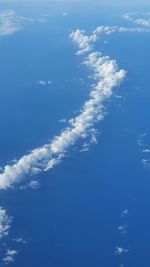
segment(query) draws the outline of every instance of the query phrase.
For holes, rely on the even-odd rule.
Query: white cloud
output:
[[[70,146],[74,145],[77,140],[87,138],[91,133],[95,122],[103,119],[105,115],[103,111],[103,102],[112,95],[113,88],[119,85],[124,79],[126,72],[123,70],[119,70],[115,60],[111,60],[108,56],[104,56],[99,52],[92,52],[92,45],[97,39],[98,34],[104,33],[108,35],[115,32],[138,31],[143,31],[143,28],[129,28],[114,26],[100,26],[90,35],[85,35],[85,32],[78,29],[70,34],[70,36],[78,45],[79,49],[76,55],[81,55],[88,52],[84,63],[93,73],[93,77],[95,84],[92,88],[89,99],[84,104],[79,115],[69,121],[68,127],[63,130],[61,134],[57,136],[48,144],[33,150],[29,154],[24,156],[12,165],[6,165],[0,175],[0,189],[6,189],[10,187],[15,183],[18,183],[24,179],[27,175],[34,175],[52,168],[60,162],[66,154]],[[41,81],[37,82],[43,86],[52,82],[50,81]],[[122,216],[126,216],[128,211],[124,211]],[[97,141],[93,134],[93,140]]]
[[[43,146],[32,151],[27,155],[25,155],[15,163],[11,165],[6,165],[0,175],[0,189],[6,189],[10,187],[15,183],[19,183],[21,181],[29,175],[34,175],[52,168],[60,162],[70,147],[75,144],[77,140],[85,138],[90,134],[92,129],[93,129],[94,123],[104,118],[103,106],[103,102],[112,95],[114,87],[119,86],[124,79],[126,72],[123,70],[119,70],[117,64],[115,60],[111,60],[108,56],[104,56],[99,52],[91,52],[85,59],[84,63],[93,73],[93,77],[95,84],[92,89],[90,95],[89,99],[84,104],[79,115],[69,121],[68,127],[63,130],[61,134],[55,137],[50,143]],[[69,36],[78,44],[80,50],[79,50],[78,54],[82,54],[81,51],[89,50],[90,44],[94,41],[96,37],[83,35],[83,31],[78,30],[74,32]]]
[[[148,29],[147,29],[140,27],[127,27],[111,26],[103,26],[105,25],[97,27],[95,31],[92,33],[97,35],[100,34],[111,35],[111,34],[119,32],[117,33],[123,33],[130,32],[128,33],[141,32],[149,32],[150,30]]]
[[[44,80],[41,80],[37,81],[37,84],[43,86],[51,85],[52,83],[52,81],[50,80],[46,81]]]
[[[25,244],[28,242],[26,241],[22,238],[14,238],[12,241],[16,243]]]
[[[36,190],[40,188],[40,183],[37,181],[33,180],[29,182],[28,185],[29,188]]]
[[[8,264],[14,262],[15,258],[15,256],[19,253],[15,250],[7,249],[6,254],[3,259],[4,264]]]
[[[118,229],[120,232],[121,233],[124,235],[127,234],[127,225],[120,225],[118,228]]]
[[[77,30],[71,33],[70,36],[74,41],[75,42],[77,43],[80,49],[76,54],[79,55],[81,55],[92,50],[92,42],[95,42],[96,40],[96,34],[93,34],[89,36],[85,35],[85,32],[80,30],[81,29],[77,29]]]
[[[127,13],[123,15],[123,18],[126,20],[138,25],[148,28],[150,28],[150,12],[134,12],[132,13]],[[139,17],[140,15],[140,19]],[[142,19],[141,17],[142,15]]]
[[[121,255],[129,252],[128,251],[128,250],[122,247],[118,246],[115,248],[115,254],[117,255]]]
[[[63,12],[62,15],[63,16],[68,16],[68,13],[67,12]]]
[[[127,217],[129,215],[129,211],[126,209],[121,212],[121,217]]]
[[[44,14],[42,14],[38,17],[40,18],[31,18],[17,15],[15,11],[13,10],[6,10],[0,13],[0,36],[9,35],[11,35],[22,30],[23,29],[25,24],[28,23],[32,23],[36,22],[41,23],[47,22],[47,16]]]
[[[143,153],[150,153],[150,149],[148,148],[147,148],[143,150]]]
[[[11,223],[12,219],[8,216],[6,210],[1,207],[0,208],[0,238],[2,238],[8,235],[10,227],[11,227]]]
[[[150,19],[145,20],[147,19],[137,19],[133,22],[139,25],[141,25],[145,27],[148,27],[149,29],[150,25]]]
[[[150,168],[150,158],[143,158],[142,161],[143,166],[148,169]]]
[[[18,21],[18,16],[16,16],[16,13],[14,11],[10,10],[6,11],[5,11],[1,13],[0,14],[0,35],[7,35],[14,34],[14,33],[19,31],[22,30],[22,26],[19,20]]]
[[[30,182],[25,184],[26,185],[21,185],[20,188],[20,190],[24,190],[29,189],[38,190],[40,187],[40,183],[36,180],[31,180]]]
[[[150,168],[150,150],[149,145],[145,142],[145,138],[147,135],[145,132],[144,134],[140,134],[138,140],[137,138],[137,143],[139,147],[139,151],[141,155],[141,161],[144,168],[149,170]]]
[[[61,119],[58,121],[61,123],[66,123],[67,122],[65,118]]]

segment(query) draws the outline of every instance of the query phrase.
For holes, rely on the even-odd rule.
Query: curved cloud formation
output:
[[[70,120],[67,128],[63,130],[61,134],[57,136],[52,140],[50,144],[47,144],[32,151],[27,155],[25,155],[15,163],[12,165],[6,165],[0,175],[0,189],[6,189],[10,187],[15,183],[19,183],[27,176],[37,174],[43,171],[46,171],[52,168],[61,161],[70,147],[75,144],[78,140],[82,138],[86,138],[92,129],[95,122],[102,120],[104,116],[103,111],[103,104],[105,100],[112,95],[113,88],[119,85],[124,79],[126,72],[123,70],[119,70],[116,61],[111,59],[106,56],[102,56],[102,54],[98,52],[90,52],[83,63],[90,68],[93,73],[93,77],[95,84],[92,89],[90,95],[89,100],[85,102],[78,116]],[[84,35],[83,31],[75,30],[70,36],[74,41],[78,43],[79,49],[78,54],[82,54],[86,52],[92,50],[87,47],[91,47],[91,43],[96,40],[96,35],[87,36]]]

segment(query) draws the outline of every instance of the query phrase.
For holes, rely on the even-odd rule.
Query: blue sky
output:
[[[126,5],[130,5],[134,6],[139,5],[149,5],[150,3],[150,1],[148,0],[121,0],[123,1],[117,0],[93,0],[95,1],[87,0],[56,0],[38,0],[16,0],[18,1],[12,0],[0,0],[0,2],[4,2],[4,3],[8,2],[13,3],[17,2],[19,3],[32,2],[30,3],[37,2],[42,2],[40,3],[47,2],[55,2],[62,3],[60,2],[67,3],[84,3],[88,3],[104,5],[120,5],[118,6]]]
[[[3,237],[9,239],[8,244],[15,241],[17,244],[27,244],[33,260],[33,252],[35,248],[36,253],[39,256],[36,245],[33,243],[32,250],[30,250],[30,243],[27,240],[27,228],[31,234],[34,233],[34,229],[32,229],[32,220],[34,222],[35,207],[38,207],[34,239],[39,237],[37,233],[41,222],[44,230],[46,225],[49,231],[49,225],[51,221],[54,221],[48,236],[46,231],[40,231],[40,241],[43,240],[39,248],[42,249],[44,239],[46,237],[47,241],[45,248],[49,248],[49,242],[51,242],[51,253],[54,250],[58,261],[64,247],[67,251],[70,251],[70,247],[75,251],[72,258],[70,252],[66,256],[81,262],[81,259],[88,259],[88,256],[91,256],[91,239],[94,243],[94,253],[92,259],[95,259],[94,255],[99,256],[99,247],[96,242],[100,243],[103,250],[103,229],[108,218],[109,223],[111,221],[114,230],[118,223],[118,231],[120,231],[122,240],[126,234],[126,217],[131,213],[128,212],[128,193],[131,189],[128,188],[128,192],[125,192],[125,204],[122,204],[122,195],[119,192],[125,182],[129,188],[130,180],[133,181],[128,171],[126,177],[123,176],[122,170],[126,170],[126,161],[122,161],[120,165],[120,159],[124,152],[124,148],[122,154],[118,155],[120,150],[120,144],[118,145],[118,150],[113,149],[113,131],[116,130],[115,138],[120,139],[118,132],[118,123],[116,127],[111,116],[109,124],[106,118],[105,109],[106,100],[112,96],[114,87],[119,87],[121,83],[123,86],[126,78],[130,77],[130,73],[134,71],[127,67],[131,64],[129,55],[126,55],[127,48],[123,54],[124,44],[127,45],[128,40],[130,42],[130,38],[138,36],[138,39],[142,40],[141,36],[148,36],[150,31],[150,13],[141,12],[122,14],[118,23],[114,24],[114,20],[112,24],[107,23],[105,21],[99,22],[101,16],[98,14],[96,25],[97,28],[92,26],[92,30],[88,28],[90,24],[85,21],[85,27],[78,22],[78,28],[75,27],[68,30],[68,24],[63,23],[68,20],[70,22],[73,16],[64,9],[71,1],[66,1],[63,12],[56,16],[56,20],[45,12],[33,17],[25,13],[23,16],[22,11],[9,10],[6,8],[0,15],[0,38],[2,38],[1,46],[4,48],[4,59],[1,61],[4,64],[4,71],[2,67],[2,73],[8,76],[9,64],[4,64],[6,62],[10,62],[14,70],[16,67],[17,81],[20,73],[17,63],[20,64],[20,54],[24,55],[23,62],[25,62],[25,66],[29,66],[32,74],[32,65],[36,59],[39,58],[39,53],[33,53],[28,63],[25,55],[28,58],[28,51],[26,51],[25,45],[30,43],[31,51],[39,51],[42,54],[45,46],[45,40],[49,40],[46,52],[46,60],[41,61],[44,62],[44,67],[47,60],[51,62],[50,68],[47,66],[42,70],[46,72],[49,70],[49,76],[56,65],[56,59],[53,64],[52,56],[48,53],[50,49],[58,59],[59,54],[55,53],[64,48],[64,61],[67,60],[67,54],[72,55],[73,61],[70,61],[71,70],[74,63],[77,65],[84,62],[82,66],[90,72],[90,79],[92,79],[92,84],[89,82],[88,75],[83,74],[80,68],[81,75],[85,78],[86,83],[81,85],[82,91],[84,89],[84,100],[81,99],[81,106],[78,99],[77,105],[78,111],[73,108],[74,113],[72,112],[72,107],[68,105],[69,119],[67,114],[64,114],[64,118],[61,123],[65,123],[60,125],[60,131],[54,131],[54,134],[49,134],[49,128],[54,126],[50,122],[52,116],[56,124],[58,118],[53,109],[52,114],[48,110],[46,111],[46,123],[48,126],[48,139],[43,136],[44,141],[39,140],[34,144],[34,135],[37,130],[31,125],[33,138],[27,138],[25,130],[24,136],[21,136],[17,139],[17,130],[15,129],[15,137],[17,142],[11,142],[14,143],[15,148],[10,149],[10,141],[5,137],[3,141],[8,145],[8,152],[6,146],[1,158],[4,164],[0,174],[0,190],[4,189],[1,196],[3,197],[5,193],[5,206],[0,208],[0,220],[5,227],[2,228],[0,234]],[[29,96],[32,92],[31,103],[35,99],[36,101],[42,94],[45,95],[48,89],[52,95],[55,87],[56,91],[61,88],[60,85],[57,85],[57,80],[52,80],[50,76],[47,78],[40,73],[41,67],[37,64],[37,72],[39,75],[36,81],[34,75],[28,77],[29,81],[24,80],[26,72],[23,70],[23,83],[21,88],[19,83],[19,91],[15,91],[16,84],[12,82],[9,94],[14,92],[16,104],[20,95],[20,88]],[[119,257],[120,255],[130,255],[130,242],[124,245],[121,239],[121,242],[112,240],[112,246],[109,237],[107,234],[108,229],[104,229],[104,241],[106,236],[110,242],[110,255]],[[13,246],[7,245],[8,249],[5,251],[3,261],[7,264],[9,261],[13,261],[15,257],[21,258],[18,249],[13,243]],[[17,238],[16,236],[9,236],[10,230],[13,229],[13,220],[19,221],[19,215],[23,222],[21,226],[26,234],[21,232]],[[145,4],[143,1],[94,1],[94,3],[113,5]],[[103,135],[99,143],[99,138],[97,138],[97,132],[94,124],[101,121],[102,131],[105,131],[107,142],[104,135]],[[56,27],[54,23],[51,23],[53,18],[57,25],[59,19],[63,24],[65,34],[64,39],[61,40],[61,47],[59,42],[62,28]],[[127,136],[128,142],[123,140],[123,144],[127,145],[127,160],[128,163],[128,158],[132,161],[134,157],[130,158],[131,147],[129,145],[129,135]],[[27,105],[25,114],[22,117],[16,117],[16,122],[20,128],[21,122],[25,122],[24,117],[30,110]],[[75,246],[76,235],[77,237],[81,229],[81,233],[87,228],[86,236],[82,235],[81,248],[80,248],[80,234],[77,240],[77,247]],[[84,257],[83,253],[81,258],[79,256],[84,247],[88,244],[90,253],[87,253],[85,248],[86,256]],[[24,227],[24,218],[27,220],[31,218],[31,229]],[[86,239],[88,235],[92,235],[95,224],[97,222],[97,227],[94,236],[96,237],[88,240]],[[12,121],[10,113],[9,119],[6,120],[10,133],[7,134],[11,137],[10,131]],[[10,46],[14,47],[14,63],[11,56],[9,61]],[[52,105],[49,103],[52,100],[55,106],[56,96],[58,99],[57,91],[55,97],[48,98],[48,106]],[[43,184],[46,182],[42,177],[47,175],[47,186],[42,196]],[[46,220],[44,222],[42,215],[43,209],[48,210],[49,216],[46,215]],[[120,218],[117,223],[115,222],[113,226],[113,216],[116,216],[117,211]],[[61,234],[64,235],[63,247],[58,248],[59,242],[56,241],[61,241]],[[16,203],[22,203],[23,199],[29,201],[28,203],[25,202],[25,210]],[[49,260],[49,251],[42,250],[42,259],[44,259],[46,254]],[[129,36],[118,50],[119,40]],[[88,165],[90,171],[89,177],[82,169]],[[59,39],[51,38],[49,33],[53,27],[53,37],[59,36]],[[68,216],[72,215],[75,222],[74,224],[69,222]],[[88,97],[85,89],[85,84],[91,89]],[[29,105],[29,99],[25,99],[22,92],[23,107],[27,101]],[[141,153],[149,153],[150,150],[148,145]],[[100,215],[103,208],[106,212],[108,204],[108,214]],[[59,218],[60,214],[64,214],[64,225]],[[23,263],[25,264],[25,259],[30,260],[30,257],[24,254]],[[146,167],[149,162],[145,157],[143,163]],[[114,95],[119,103],[122,96]],[[77,154],[81,156],[75,156],[75,161],[72,155],[76,154],[74,148],[77,149]],[[140,149],[144,149],[141,140],[139,140]],[[79,181],[76,184],[72,185],[73,182],[72,176],[75,176],[74,181]],[[26,266],[41,266],[37,264],[26,264]],[[130,120],[130,115],[125,117],[128,124]],[[41,47],[37,45],[35,50],[34,44],[39,44],[43,40]],[[115,53],[111,54],[111,48],[117,49]],[[120,174],[116,179],[117,170],[120,168]],[[81,166],[79,165],[78,158],[82,157]],[[106,181],[106,188],[103,190],[103,181]],[[112,44],[112,41],[116,38],[117,45]],[[2,89],[6,91],[7,80]],[[29,139],[31,139],[32,146],[27,145]],[[108,199],[112,197],[113,206],[110,201],[110,207]],[[13,204],[8,204],[10,200],[9,197],[13,199]],[[60,74],[55,73],[61,83]],[[87,1],[73,1],[87,4]],[[34,197],[37,194],[37,202],[34,203]],[[105,201],[100,200],[104,193],[104,199],[106,199],[106,204]],[[72,90],[73,80],[68,91]],[[92,149],[90,150],[90,146],[95,147],[92,155]],[[20,105],[19,115],[21,114],[22,105]],[[123,129],[124,134],[128,133],[127,129]],[[79,220],[79,228],[77,227],[76,220]],[[36,193],[30,193],[32,189],[37,191]],[[69,227],[79,230],[77,233]],[[124,61],[121,62],[120,56],[124,57]],[[95,170],[92,166],[96,160]],[[88,154],[91,160],[86,161]],[[14,161],[10,153],[16,157]],[[112,209],[114,214],[111,217],[110,214]],[[41,110],[46,106],[46,101],[42,107]],[[71,164],[77,164],[71,169]],[[56,170],[56,175],[54,180],[55,171],[54,172],[51,169]],[[58,181],[58,185],[55,187],[55,181]],[[119,198],[119,204],[114,202]],[[10,161],[4,159],[6,155]],[[33,203],[29,205],[30,211],[28,210],[28,203]],[[69,244],[67,248],[66,242],[69,240]],[[95,266],[104,266],[103,263]],[[104,130],[106,121],[107,129]],[[45,207],[43,208],[44,201],[46,201]],[[65,81],[65,87],[69,84]],[[54,210],[54,216],[50,209]],[[38,204],[42,207],[40,211]],[[109,175],[104,174],[110,171]],[[82,210],[83,205],[85,216]],[[54,235],[54,242],[51,237]],[[89,152],[84,154],[79,152]],[[112,191],[111,182],[114,189]],[[91,223],[90,218],[94,218]],[[17,223],[17,233],[19,228]],[[115,231],[112,229],[111,235]],[[106,248],[109,247],[105,242]],[[26,1],[17,1],[21,3]],[[66,100],[63,96],[66,106]],[[38,112],[41,112],[38,106]],[[110,110],[110,113],[113,113],[113,110]],[[126,124],[123,122],[123,128]],[[97,147],[97,153],[94,153]],[[116,163],[116,169],[113,165]],[[68,181],[66,178],[68,172]],[[48,202],[45,196],[48,196]],[[28,200],[31,196],[31,202]],[[63,233],[69,233],[68,236]],[[84,266],[93,266],[89,264]],[[64,225],[67,226],[65,231]],[[113,264],[114,267],[119,265]],[[114,150],[116,154],[114,158]],[[63,167],[65,171],[63,175]],[[109,187],[110,193],[108,197]],[[87,218],[85,226],[85,218]],[[101,218],[105,219],[101,222]],[[58,225],[58,233],[56,225]],[[73,238],[69,238],[74,234]],[[76,249],[78,253],[76,257]],[[15,266],[23,266],[22,264]],[[93,4],[93,1],[88,1]],[[68,52],[66,47],[69,47]],[[21,188],[21,193],[18,193]],[[97,239],[98,235],[101,238]],[[120,266],[123,266],[121,261]],[[80,141],[82,143],[80,148]],[[109,264],[105,266],[112,266]],[[10,0],[11,3],[15,2]],[[67,40],[65,39],[67,34]],[[43,36],[47,38],[43,39]],[[113,60],[115,57],[117,60]],[[128,61],[128,65],[125,60]],[[135,60],[133,60],[135,66]],[[116,101],[114,102],[116,107]],[[4,102],[5,108],[7,108]],[[65,165],[67,161],[68,165]],[[87,185],[89,183],[89,189]],[[95,186],[98,183],[98,187]],[[14,191],[12,189],[14,185]],[[73,197],[69,195],[73,194]],[[98,197],[95,199],[95,195]],[[68,212],[70,208],[71,212]],[[75,266],[81,266],[77,264]]]

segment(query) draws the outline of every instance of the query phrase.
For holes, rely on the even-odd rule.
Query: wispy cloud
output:
[[[51,80],[45,81],[47,80],[40,80],[36,82],[38,83],[37,84],[41,86],[45,86],[53,84],[52,83],[52,81]]]
[[[146,29],[142,27],[128,27],[112,26],[105,26],[104,25],[97,27],[97,28],[93,33],[97,35],[97,34],[101,34],[110,35],[114,33],[127,33],[142,32],[149,32],[150,30],[148,29]]]
[[[127,225],[120,225],[118,228],[119,232],[124,235],[128,234],[127,233]]]
[[[43,23],[47,21],[47,16],[44,14],[42,14],[38,17],[40,18],[33,18],[21,16],[17,14],[14,10],[6,10],[0,13],[0,36],[9,35],[11,35],[22,30],[24,27],[26,23],[31,23],[36,22]]]
[[[125,218],[126,217],[129,215],[129,211],[126,209],[121,212],[121,217]]]
[[[13,242],[21,244],[26,244],[28,242],[26,241],[22,238],[15,238],[11,240],[13,241]]]
[[[142,165],[145,169],[150,170],[150,147],[147,143],[146,140],[148,137],[149,136],[145,133],[141,133],[143,134],[139,134],[139,136],[137,140],[137,144],[139,149],[141,161]]]
[[[68,13],[67,12],[63,12],[62,15],[63,16],[68,16]]]
[[[138,25],[140,25],[147,28],[150,28],[150,12],[135,12],[131,13],[127,13],[123,15],[123,18],[126,20]]]
[[[6,210],[1,207],[0,208],[0,238],[2,238],[8,235],[10,227],[11,227],[11,224],[12,218],[10,218],[7,214]]]
[[[22,26],[20,22],[20,20],[18,16],[16,16],[16,13],[14,11],[10,10],[11,11],[7,10],[9,11],[5,11],[1,13],[0,14],[0,35],[7,35],[14,34],[14,33],[19,31],[22,30]]]
[[[115,253],[117,256],[130,252],[128,250],[122,247],[118,246],[115,248]]]

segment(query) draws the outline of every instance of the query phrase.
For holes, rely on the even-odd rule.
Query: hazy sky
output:
[[[121,5],[119,6],[124,5],[150,5],[150,0],[0,0],[0,2],[5,2],[3,3],[9,2],[13,3],[18,2],[42,2],[40,3],[47,2],[64,2],[69,3],[73,2],[73,3],[77,2],[86,3],[90,3],[94,4],[94,3],[110,5]]]

